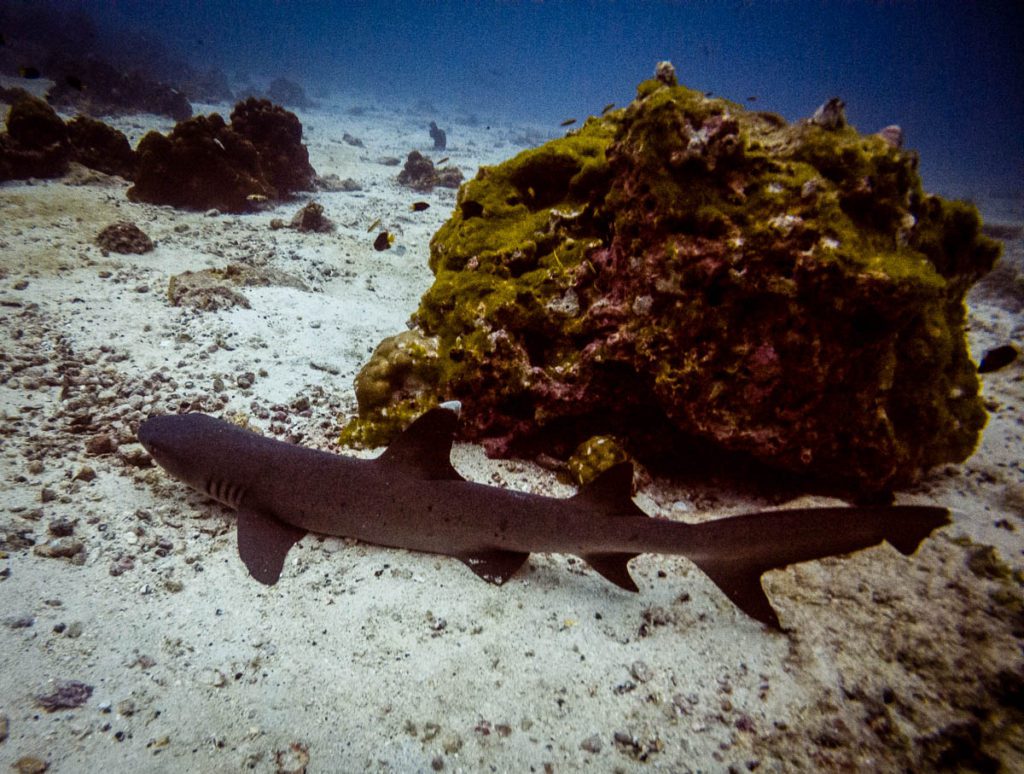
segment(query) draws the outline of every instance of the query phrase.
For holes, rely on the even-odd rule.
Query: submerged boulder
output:
[[[152,131],[142,138],[137,148],[138,166],[135,184],[128,192],[128,199],[189,209],[203,210],[213,208],[228,212],[254,211],[263,202],[288,198],[293,192],[312,190],[316,174],[309,162],[307,149],[302,143],[302,126],[295,115],[265,100],[251,98],[235,105],[229,125],[218,113],[194,117],[177,124],[168,136]]]
[[[673,72],[661,66],[657,78],[642,83],[632,104],[495,167],[485,167],[459,190],[455,213],[431,241],[430,266],[436,276],[413,319],[420,335],[437,346],[418,393],[395,389],[395,403],[360,402],[360,416],[346,435],[373,437],[366,427],[394,425],[394,417],[445,398],[463,401],[462,432],[497,455],[542,451],[566,456],[590,435],[613,434],[638,458],[682,436],[751,456],[771,466],[870,493],[907,484],[932,465],[963,460],[973,451],[986,418],[964,333],[966,291],[998,258],[998,244],[981,235],[976,208],[923,192],[915,156],[884,135],[862,135],[846,123],[840,100],[831,100],[810,120],[794,123],[677,85]],[[381,347],[365,369],[386,384],[391,348]]]

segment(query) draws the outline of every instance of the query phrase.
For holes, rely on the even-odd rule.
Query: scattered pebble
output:
[[[31,756],[22,756],[11,767],[19,774],[40,774],[48,770],[48,764],[37,757]]]
[[[602,749],[603,745],[602,741],[599,735],[596,734],[589,737],[581,742],[580,748],[587,752],[595,754],[599,753]]]
[[[22,614],[7,617],[4,622],[7,627],[13,629],[29,628],[33,626],[35,622],[34,616],[30,614]]]
[[[73,564],[80,565],[85,563],[85,547],[83,542],[75,538],[69,537],[61,537],[33,547],[33,553],[39,556],[51,558],[61,558],[69,560]]]
[[[76,680],[57,680],[54,684],[54,691],[49,694],[40,694],[35,697],[37,704],[48,712],[52,712],[63,709],[70,709],[78,707],[86,703],[94,690],[92,686]]]

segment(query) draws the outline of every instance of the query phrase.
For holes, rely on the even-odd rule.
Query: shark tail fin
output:
[[[627,461],[609,468],[580,490],[572,499],[593,513],[595,518],[648,518],[647,514],[634,504],[632,497],[633,465]],[[631,552],[602,552],[581,554],[581,558],[603,577],[625,590],[636,592],[638,588],[628,570],[628,562],[639,554]]]

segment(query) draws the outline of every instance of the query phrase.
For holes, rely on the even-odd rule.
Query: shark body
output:
[[[631,500],[632,466],[626,462],[608,470],[574,496],[559,499],[465,481],[449,462],[458,417],[458,404],[445,404],[421,416],[376,459],[356,459],[265,438],[210,416],[195,413],[152,417],[142,424],[137,437],[155,461],[171,475],[238,511],[238,552],[252,576],[268,586],[278,582],[288,550],[308,532],[353,538],[369,543],[457,557],[486,581],[501,585],[519,569],[531,552],[571,553],[581,557],[606,578],[624,589],[637,591],[626,564],[639,553],[681,554],[695,562],[738,607],[755,619],[778,629],[779,621],[759,582],[766,570],[874,546],[885,540],[909,556],[933,530],[950,521],[946,508],[917,506],[790,509],[758,512],[693,525],[649,516]]]

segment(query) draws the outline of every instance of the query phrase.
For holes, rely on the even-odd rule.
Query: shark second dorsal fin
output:
[[[588,508],[602,515],[609,516],[648,517],[632,500],[633,467],[630,462],[621,462],[604,471],[588,484],[584,485],[572,499],[581,506]]]
[[[430,410],[419,417],[400,434],[377,460],[379,464],[401,467],[410,473],[425,480],[464,480],[451,464],[450,457],[453,440],[459,417],[458,403],[452,402]]]
[[[275,585],[281,573],[286,556],[291,547],[306,534],[305,530],[280,521],[269,515],[242,507],[237,512],[238,548],[239,554],[250,573],[255,579],[266,585]]]

